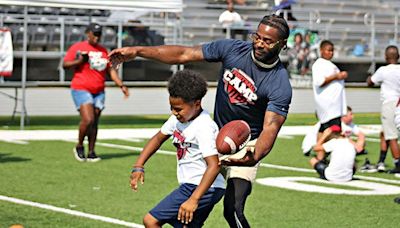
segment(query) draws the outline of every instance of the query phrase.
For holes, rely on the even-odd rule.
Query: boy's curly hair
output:
[[[192,102],[197,100],[201,100],[205,95],[207,91],[207,83],[203,77],[199,73],[189,70],[184,70],[176,72],[169,80],[168,83],[168,90],[171,97],[182,98],[186,102]]]

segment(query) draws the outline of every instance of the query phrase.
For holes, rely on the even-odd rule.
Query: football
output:
[[[245,121],[241,120],[235,120],[228,123],[221,128],[217,136],[216,141],[216,145],[217,151],[221,154],[227,155],[230,154],[234,154],[239,151],[247,144],[251,137],[251,132],[250,127]]]

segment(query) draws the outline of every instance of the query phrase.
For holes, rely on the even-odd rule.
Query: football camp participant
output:
[[[225,182],[223,177],[219,172],[220,169],[218,155],[215,142],[218,132],[218,126],[211,118],[209,113],[202,109],[201,102],[207,91],[207,83],[200,75],[192,71],[185,70],[179,71],[171,77],[168,83],[169,99],[172,114],[169,119],[165,122],[160,131],[150,139],[143,149],[133,168],[131,176],[131,188],[136,191],[138,188],[138,182],[144,183],[144,166],[146,162],[160,147],[164,142],[172,136],[172,140],[177,149],[177,175],[179,187],[166,197],[144,217],[144,225],[147,227],[160,227],[167,222],[174,227],[201,227],[216,203],[223,197],[225,190]]]
[[[150,47],[138,46],[115,49],[109,54],[111,63],[116,67],[123,62],[133,60],[138,56],[170,64],[183,64],[197,61],[222,62],[222,67],[218,81],[214,114],[214,119],[220,128],[232,120],[244,120],[250,125],[252,134],[251,140],[256,141],[251,153],[246,147],[242,152],[243,158],[231,158],[220,162],[227,167],[227,187],[224,199],[224,216],[231,227],[250,227],[244,215],[244,208],[247,197],[251,192],[253,182],[255,178],[259,162],[270,153],[280,129],[286,119],[292,96],[292,90],[289,80],[289,75],[279,58],[280,51],[285,48],[289,34],[289,28],[284,18],[274,15],[269,15],[262,18],[256,30],[250,37],[252,42],[228,39],[214,41],[198,46],[189,47],[185,46],[167,45]]]
[[[63,68],[74,68],[73,78],[71,82],[71,94],[77,110],[79,111],[81,119],[79,126],[79,132],[78,143],[73,149],[75,157],[78,161],[84,161],[95,162],[101,160],[94,151],[97,135],[99,119],[105,103],[105,86],[106,74],[108,73],[117,86],[119,86],[125,97],[129,96],[128,88],[124,86],[116,70],[111,67],[108,62],[107,50],[99,44],[103,27],[96,23],[92,23],[87,27],[86,32],[87,40],[73,44],[67,51],[63,61]],[[85,157],[83,142],[86,135],[88,138],[88,153]]]

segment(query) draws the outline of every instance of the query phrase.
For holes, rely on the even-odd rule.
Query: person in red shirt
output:
[[[73,78],[71,82],[71,93],[77,109],[80,113],[81,119],[79,126],[79,136],[77,145],[73,149],[75,157],[78,161],[86,161],[95,162],[100,160],[94,151],[98,128],[98,123],[101,113],[104,108],[105,96],[105,86],[106,74],[108,73],[116,85],[120,87],[125,97],[129,96],[128,88],[124,86],[115,69],[111,68],[108,60],[107,51],[104,47],[99,44],[102,28],[99,24],[91,23],[86,30],[87,40],[73,44],[67,51],[63,63],[63,68],[74,68]],[[86,158],[83,143],[85,136],[88,136],[88,154]]]

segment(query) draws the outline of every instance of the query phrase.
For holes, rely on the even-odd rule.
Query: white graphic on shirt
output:
[[[108,62],[106,58],[102,58],[102,52],[98,52],[90,51],[89,54],[89,60],[90,68],[98,71],[102,71],[106,69],[107,65],[107,61]]]
[[[231,70],[226,69],[223,75],[223,79],[225,84],[225,90],[228,94],[230,103],[235,104],[243,104],[245,105],[250,104],[254,104],[258,97],[255,92],[257,88],[255,87],[254,82],[246,73],[239,69],[235,68]]]

